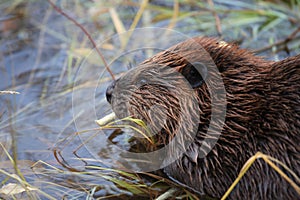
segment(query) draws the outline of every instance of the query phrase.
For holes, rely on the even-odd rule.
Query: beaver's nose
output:
[[[111,103],[112,95],[115,85],[115,81],[109,85],[106,91],[106,98],[109,103]]]

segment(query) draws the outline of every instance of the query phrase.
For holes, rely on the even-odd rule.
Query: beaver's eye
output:
[[[207,68],[203,63],[199,62],[195,62],[195,63],[190,64],[184,67],[181,73],[188,81],[191,84],[192,88],[195,88],[200,86],[205,80],[207,76]]]

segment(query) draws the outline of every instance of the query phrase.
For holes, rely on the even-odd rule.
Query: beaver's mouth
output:
[[[146,84],[135,89],[131,88],[125,91],[123,90],[116,94],[115,93],[118,89],[119,86],[115,82],[107,87],[106,96],[107,100],[112,106],[114,112],[109,114],[98,120],[95,121],[99,126],[103,127],[108,124],[112,123],[118,119],[122,120],[122,124],[127,124],[126,120],[123,121],[124,118],[132,118],[133,120],[139,120],[143,122],[148,130],[145,134],[147,137],[138,133],[133,133],[133,138],[142,143],[143,146],[147,146],[146,149],[152,151],[163,147],[169,143],[169,142],[174,136],[177,130],[178,124],[177,126],[179,116],[181,112],[181,108],[178,106],[178,99],[168,88],[157,84]],[[145,130],[140,125],[129,122],[131,126],[132,124],[135,128]],[[150,139],[152,142],[149,143]]]

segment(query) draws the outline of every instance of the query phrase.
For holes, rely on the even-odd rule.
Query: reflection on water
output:
[[[73,195],[78,194],[76,187],[83,182],[89,183],[85,186],[92,185],[102,185],[104,190],[98,190],[97,195],[102,196],[120,191],[111,182],[96,176],[74,176],[66,174],[62,175],[58,173],[49,174],[48,170],[37,176],[33,174],[47,169],[38,167],[32,171],[31,167],[36,161],[41,160],[48,163],[52,166],[61,167],[54,157],[53,149],[62,149],[62,155],[65,163],[76,168],[83,170],[86,163],[75,159],[74,150],[81,145],[82,141],[76,136],[65,144],[63,140],[77,131],[73,119],[80,116],[73,116],[72,107],[72,101],[73,81],[80,62],[80,56],[70,57],[68,40],[62,42],[64,36],[60,36],[60,31],[64,32],[64,18],[55,13],[44,3],[35,4],[27,5],[29,10],[22,20],[18,21],[16,25],[11,28],[6,26],[6,30],[0,29],[1,33],[0,86],[0,90],[9,90],[18,91],[20,95],[0,95],[0,142],[11,152],[16,151],[17,159],[23,172],[31,183],[41,180],[48,181],[58,184],[57,190],[63,187],[74,188]],[[54,188],[48,189],[41,183],[34,185],[54,196],[60,198],[71,189],[57,193]],[[90,87],[95,88],[96,80],[88,80],[81,83],[82,89]],[[91,158],[90,154],[83,147],[76,153],[85,158]],[[1,150],[1,161],[7,160],[5,153]],[[84,110],[85,101],[83,96],[80,109]],[[29,38],[22,39],[19,34],[27,34]],[[98,97],[103,98],[103,92],[99,91]],[[6,23],[6,19],[1,19],[0,24]],[[13,166],[9,165],[9,171],[13,172]],[[30,12],[31,8],[39,11]],[[0,180],[5,178],[1,173]],[[51,31],[46,29],[53,27]]]

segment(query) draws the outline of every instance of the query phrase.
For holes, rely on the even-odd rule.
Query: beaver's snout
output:
[[[109,103],[111,103],[112,96],[113,90],[114,90],[116,81],[112,82],[107,88],[106,93],[106,98]]]

